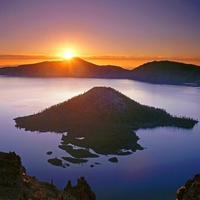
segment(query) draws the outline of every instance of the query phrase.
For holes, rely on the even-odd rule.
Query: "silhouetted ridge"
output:
[[[200,67],[195,65],[176,62],[166,61],[153,61],[155,62],[150,62],[142,65],[132,70],[133,76],[132,78],[136,80],[153,83],[160,84],[183,84],[187,85],[196,86],[200,85]]]
[[[181,63],[168,61],[156,61],[147,63],[140,66],[132,70],[127,70],[117,66],[110,66],[112,65],[102,66],[96,65],[76,57],[70,60],[59,61],[45,62],[33,64],[23,65],[16,67],[8,67],[0,68],[0,75],[10,76],[29,77],[65,77],[88,78],[97,78],[120,79],[131,79],[146,82],[158,84],[174,84],[194,86],[200,86],[200,67],[195,65]]]
[[[79,58],[76,57],[69,60],[59,61],[44,62],[33,64],[21,65],[17,67],[10,67],[0,68],[0,75],[12,76],[29,77],[67,77],[88,78],[124,78],[127,71],[127,70],[124,69],[116,66],[99,66],[83,60]]]

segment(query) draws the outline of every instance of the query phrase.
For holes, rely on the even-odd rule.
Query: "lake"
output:
[[[26,169],[29,175],[36,176],[38,180],[50,182],[53,178],[54,184],[63,189],[70,179],[73,185],[76,184],[77,178],[84,176],[97,196],[97,200],[119,200],[123,199],[130,200],[175,200],[177,189],[196,174],[200,172],[200,125],[198,124],[192,129],[181,129],[169,127],[160,127],[153,129],[141,129],[136,131],[137,136],[141,139],[137,142],[146,149],[139,150],[130,155],[124,156],[118,156],[118,164],[107,161],[112,155],[102,155],[97,158],[91,158],[87,163],[81,164],[72,164],[65,168],[48,164],[48,159],[68,156],[66,152],[58,147],[61,143],[62,134],[31,132],[15,128],[15,123],[13,119],[19,116],[29,115],[83,93],[95,86],[109,86],[119,91],[139,103],[164,109],[171,114],[179,116],[185,116],[200,120],[200,88],[196,87],[161,85],[157,85],[128,80],[86,79],[62,78],[32,78],[0,77],[0,150],[5,152],[14,151],[21,156],[22,162]],[[52,151],[52,155],[47,155],[47,151]],[[93,169],[90,165],[94,165]]]

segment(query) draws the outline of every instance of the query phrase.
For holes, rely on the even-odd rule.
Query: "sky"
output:
[[[90,0],[0,0],[0,66],[14,65],[26,63],[33,63],[48,60],[63,60],[63,54],[68,50],[72,51],[74,55],[93,63],[104,65],[108,64],[121,66],[125,68],[134,68],[146,62],[157,60],[170,60],[200,65],[200,0]]]

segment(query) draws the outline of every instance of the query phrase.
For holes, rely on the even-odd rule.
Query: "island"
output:
[[[54,184],[52,179],[50,182],[42,182],[37,180],[36,177],[29,176],[26,172],[26,169],[22,165],[21,158],[14,152],[4,153],[6,152],[0,152],[0,199],[9,200],[9,199],[18,200],[25,200],[32,199],[39,200],[43,199],[56,200],[72,200],[70,199],[77,200],[95,200],[96,198],[95,194],[91,189],[84,177],[80,177],[77,181],[77,185],[72,187],[70,179],[63,190],[58,189]]]
[[[163,109],[156,108],[143,105],[129,98],[112,88],[108,87],[95,87],[86,92],[61,103],[57,104],[38,113],[27,116],[14,118],[17,128],[23,128],[28,131],[50,132],[63,133],[62,138],[62,144],[58,147],[66,151],[75,158],[79,158],[98,157],[99,154],[108,155],[128,155],[138,150],[143,150],[144,148],[137,143],[139,139],[135,132],[138,128],[152,128],[160,126],[170,126],[182,128],[192,128],[198,121],[192,118],[172,116]],[[74,149],[73,145],[81,147],[81,150]],[[89,152],[91,149],[93,153]]]

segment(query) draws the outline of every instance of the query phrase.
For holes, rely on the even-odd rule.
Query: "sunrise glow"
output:
[[[74,57],[75,55],[75,53],[70,50],[68,50],[62,54],[62,57],[65,59],[70,59]]]
[[[169,60],[186,63],[200,65],[199,45],[200,25],[199,21],[200,17],[200,1],[184,1],[180,0],[174,1],[159,1],[155,0],[149,1],[123,1],[119,0],[111,1],[94,1],[90,0],[86,1],[55,1],[51,0],[35,1],[23,1],[19,4],[13,4],[14,0],[8,1],[0,1],[1,17],[0,16],[1,32],[0,66],[16,66],[22,64],[41,62],[45,61],[66,60],[70,61],[74,57],[78,57],[98,65],[114,65],[129,69],[132,69],[145,63],[157,60]],[[17,24],[23,24],[23,27]],[[40,55],[44,55],[43,59]],[[24,27],[30,27],[25,29]]]

